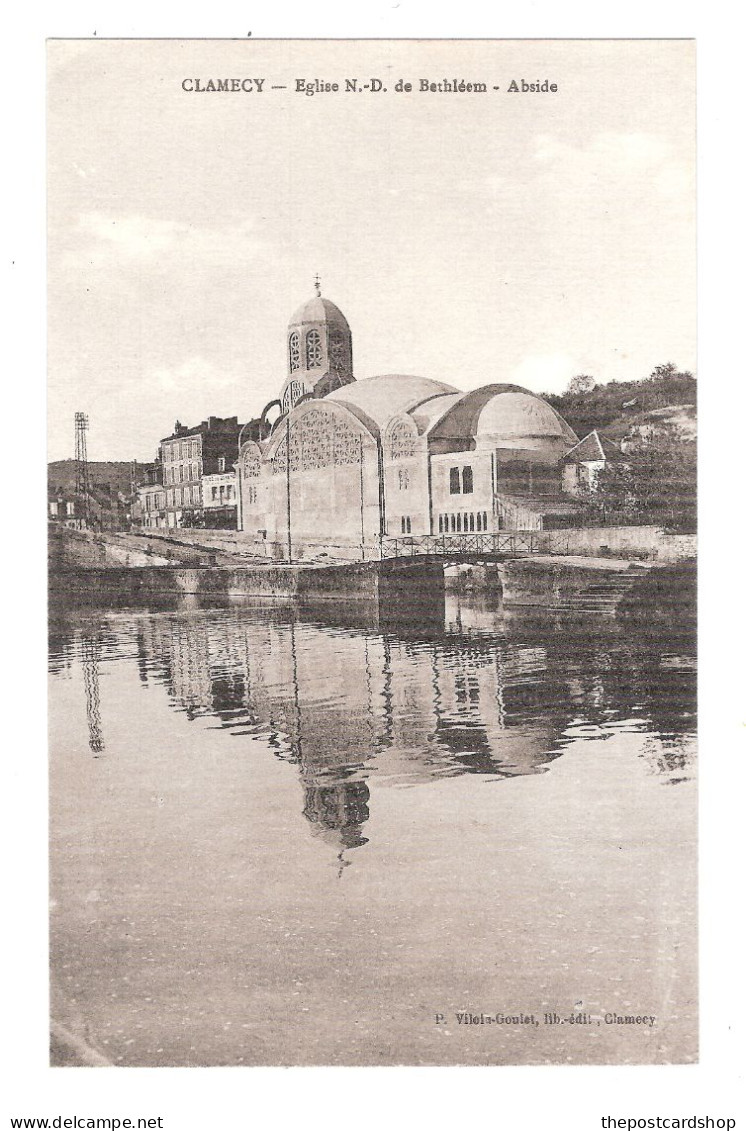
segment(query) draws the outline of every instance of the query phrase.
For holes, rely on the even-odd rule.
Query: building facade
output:
[[[624,458],[621,445],[605,436],[597,430],[593,430],[578,443],[567,455],[562,463],[562,477],[563,489],[572,496],[586,498],[596,489],[599,477],[611,461],[618,461]]]
[[[239,437],[242,428],[237,417],[222,418],[212,417],[189,429],[177,421],[172,435],[161,440],[159,452],[166,498],[165,509],[167,527],[200,526],[204,521],[202,483],[203,477],[232,471],[237,457]]]
[[[465,393],[448,384],[425,377],[389,374],[354,380],[351,330],[342,312],[319,294],[294,314],[287,331],[287,376],[275,403],[279,414],[266,438],[243,441],[238,460],[239,530],[273,556],[288,559],[321,552],[345,558],[376,557],[383,540],[437,534],[489,533],[505,529],[539,529],[575,506],[562,489],[561,462],[579,439],[552,406],[528,390],[511,384],[492,383]]]
[[[134,517],[144,529],[153,529],[162,528],[167,525],[166,514],[166,492],[162,485],[154,482],[142,485],[137,488],[137,500]]]
[[[236,470],[225,471],[202,476],[202,501],[204,526],[208,528],[237,529],[237,503]]]

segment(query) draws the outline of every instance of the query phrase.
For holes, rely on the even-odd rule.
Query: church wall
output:
[[[428,459],[426,447],[422,446],[417,449],[411,457],[395,459],[388,458],[384,460],[386,535],[390,537],[426,534],[430,532],[429,488],[428,483]]]
[[[429,534],[430,530],[429,484],[427,439],[419,436],[416,424],[406,412],[390,419],[384,431],[382,442],[383,454],[383,474],[385,498],[385,534],[392,538]]]
[[[257,530],[263,530],[276,555],[286,556],[288,540],[288,497],[290,509],[290,527],[293,558],[321,551],[332,553],[339,547],[340,556],[361,557],[363,543],[370,558],[377,549],[380,527],[378,449],[375,439],[344,409],[315,400],[304,403],[292,413],[289,421],[290,469],[287,463],[288,437],[287,422],[280,425],[277,434],[263,455],[257,503],[254,512],[247,503],[243,508],[244,530],[249,537]]]
[[[290,471],[291,534],[294,543],[350,543],[359,546],[363,540],[368,544],[377,544],[379,529],[377,454],[375,444],[363,450],[362,468],[360,463],[296,472]],[[287,475],[274,475],[275,516],[279,519],[275,527],[276,540],[285,541],[287,536]]]
[[[485,529],[485,515],[487,532],[495,529],[493,517],[492,462],[491,453],[486,451],[469,451],[431,456],[431,466],[433,534],[462,532],[466,529],[478,532]],[[447,532],[445,528],[445,515],[450,519]],[[471,469],[471,491],[469,491],[469,473]],[[452,530],[454,517],[456,521],[456,530]],[[440,521],[442,515],[444,520],[443,530]],[[459,491],[452,490],[457,484]]]

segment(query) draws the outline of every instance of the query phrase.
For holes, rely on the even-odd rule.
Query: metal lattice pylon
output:
[[[88,415],[83,412],[75,412],[75,452],[76,474],[76,499],[78,515],[87,525],[89,518],[89,483],[86,433],[89,426]]]

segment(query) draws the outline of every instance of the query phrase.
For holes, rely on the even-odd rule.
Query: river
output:
[[[53,1064],[110,1063],[121,1066],[658,1063],[696,1060],[696,832],[694,640],[690,629],[644,629],[591,620],[572,625],[508,614],[484,601],[448,595],[444,622],[395,630],[355,616],[336,624],[333,604],[323,615],[236,603],[207,608],[190,598],[168,608],[52,608],[50,620],[50,861]]]

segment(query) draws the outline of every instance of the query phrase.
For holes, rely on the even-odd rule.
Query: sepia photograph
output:
[[[682,39],[413,40],[247,39],[51,39],[47,42],[49,757],[49,900],[50,1066],[119,1068],[686,1065],[699,1062],[697,862],[697,414],[694,41]]]

